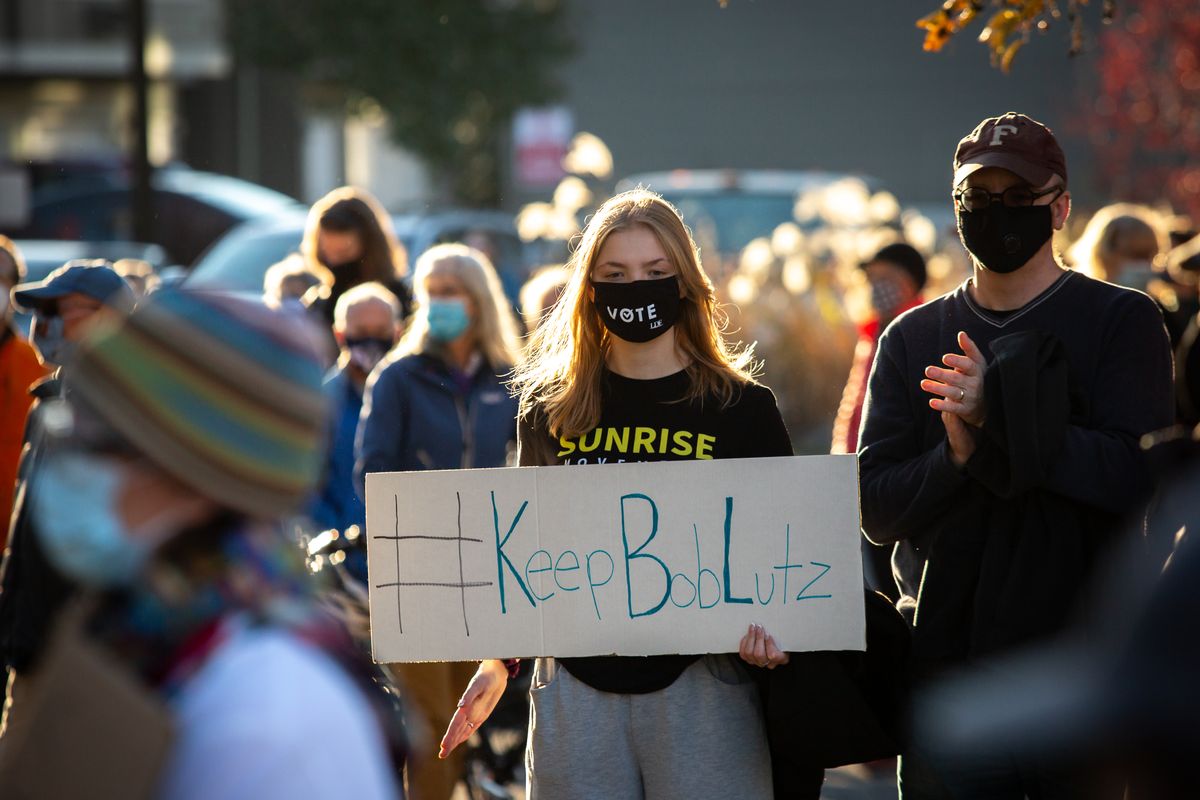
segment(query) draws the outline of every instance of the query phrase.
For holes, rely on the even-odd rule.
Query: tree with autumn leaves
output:
[[[1045,33],[1054,21],[1066,19],[1070,32],[1070,54],[1076,54],[1082,50],[1084,11],[1091,3],[1086,0],[992,0],[946,0],[941,7],[917,22],[917,26],[926,32],[924,50],[938,52],[951,37],[970,26],[978,19],[987,21],[977,39],[991,50],[993,63],[1008,73],[1018,51],[1027,43],[1035,32]],[[1116,0],[1102,0],[1100,13],[1105,24],[1111,22],[1116,12]]]
[[[1200,17],[1194,0],[1141,0],[1099,35],[1095,92],[1085,98],[1077,123],[1092,145],[1105,192],[1111,197],[1148,202],[1167,200],[1176,210],[1186,212],[1200,223]]]
[[[925,33],[924,50],[938,53],[951,38],[976,24],[983,25],[977,39],[990,50],[994,65],[1008,73],[1020,51],[1036,33],[1043,33],[1062,22],[1069,30],[1069,54],[1078,54],[1084,47],[1087,10],[1096,8],[1103,25],[1088,46],[1095,49],[1097,67],[1090,89],[1064,101],[1077,105],[1070,131],[1087,139],[1095,152],[1101,191],[1109,197],[1152,203],[1164,202],[1200,221],[1200,19],[1195,0],[1154,0],[1089,2],[1085,0],[946,0],[941,7],[916,22]]]

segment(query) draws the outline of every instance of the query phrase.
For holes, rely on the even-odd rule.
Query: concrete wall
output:
[[[938,0],[730,0],[723,10],[716,0],[579,0],[572,4],[573,25],[579,46],[577,57],[562,73],[578,128],[598,134],[612,149],[618,175],[673,167],[804,168],[856,171],[878,177],[905,202],[946,200],[954,145],[984,117],[1018,109],[1050,125],[1063,139],[1076,191],[1087,190],[1088,152],[1067,134],[1067,121],[1083,101],[1081,89],[1094,63],[1089,55],[1069,60],[1065,24],[1036,39],[1020,53],[1010,76],[989,66],[987,50],[975,41],[980,23],[938,55],[923,52],[915,20],[939,6]]]

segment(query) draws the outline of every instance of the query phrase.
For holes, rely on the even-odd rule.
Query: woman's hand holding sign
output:
[[[500,699],[506,687],[508,679],[508,669],[502,660],[483,660],[462,697],[440,744],[439,758],[445,758],[458,746],[467,740],[475,730],[487,720]]]
[[[445,758],[458,746],[464,742],[488,719],[504,692],[508,679],[508,669],[502,660],[484,660],[480,665],[462,697],[440,744],[439,758]],[[760,667],[771,669],[789,663],[789,655],[778,647],[773,637],[761,625],[751,624],[739,644],[739,656],[748,663]]]
[[[760,667],[771,669],[788,663],[789,657],[787,653],[779,649],[774,639],[761,625],[751,624],[746,634],[742,639],[739,646],[739,656],[748,663]]]

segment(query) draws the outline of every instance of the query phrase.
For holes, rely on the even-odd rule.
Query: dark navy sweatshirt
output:
[[[1170,346],[1159,309],[1146,295],[1066,271],[1058,281],[1020,309],[999,313],[982,307],[972,298],[969,280],[953,292],[900,316],[883,334],[869,382],[859,449],[863,528],[872,542],[896,543],[892,568],[902,594],[901,607],[914,623],[914,653],[919,666],[933,670],[1052,633],[1070,617],[1078,591],[1125,516],[1139,509],[1150,487],[1138,440],[1145,434],[1168,426],[1173,422],[1173,379]],[[941,415],[927,404],[932,396],[920,388],[926,366],[941,366],[944,354],[961,352],[955,337],[964,330],[988,358],[986,423],[973,431],[979,447],[962,470],[953,464]],[[995,350],[1006,354],[1008,370],[998,368]]]

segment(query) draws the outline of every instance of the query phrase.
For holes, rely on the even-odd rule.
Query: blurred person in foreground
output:
[[[917,250],[907,243],[897,242],[883,247],[871,258],[860,265],[870,288],[872,316],[859,327],[859,337],[849,375],[834,423],[831,454],[856,453],[863,405],[867,390],[867,382],[876,351],[880,335],[894,319],[920,303],[927,276],[925,260]],[[863,548],[865,577],[869,586],[895,601],[898,595],[891,573],[889,549],[873,545],[864,539]]]
[[[14,311],[10,296],[12,288],[24,280],[26,266],[19,250],[9,238],[0,235],[0,552],[6,544],[20,456],[24,443],[24,435],[27,415],[34,399],[30,392],[32,385],[47,375],[47,368],[40,362],[34,349],[21,335],[13,319]]]
[[[344,532],[351,526],[365,527],[365,506],[354,487],[355,438],[363,401],[363,392],[369,375],[396,343],[402,330],[400,319],[401,310],[398,299],[380,283],[365,283],[353,288],[341,296],[335,308],[333,331],[341,350],[335,370],[325,378],[324,388],[330,404],[330,435],[323,476],[310,508],[312,518],[322,530],[333,529]],[[358,576],[365,580],[365,573]]]
[[[1151,486],[1139,444],[1141,435],[1169,426],[1173,418],[1171,353],[1161,313],[1147,296],[1064,269],[1052,249],[1052,233],[1064,226],[1070,209],[1065,158],[1051,130],[1022,114],[986,119],[959,143],[954,159],[953,195],[961,239],[974,260],[974,274],[958,289],[907,313],[884,332],[869,383],[859,447],[864,532],[873,542],[895,544],[892,567],[902,596],[899,605],[914,624],[911,673],[922,684],[967,664],[988,664],[1006,651],[1057,635],[1074,610],[1097,561],[1116,539],[1122,518],[1140,508]],[[1091,785],[1089,773],[1064,763],[1027,760],[998,747],[971,759],[938,758],[923,750],[919,741],[901,758],[900,789],[905,798],[1103,797],[1121,794]]]
[[[132,291],[107,261],[72,261],[51,273],[43,282],[17,285],[10,295],[16,307],[34,313],[31,341],[43,363],[55,372],[29,389],[34,399],[26,428],[7,546],[0,569],[0,662],[9,670],[4,720],[8,718],[17,688],[18,674],[31,668],[54,616],[71,593],[71,585],[47,560],[35,532],[42,521],[30,508],[26,483],[39,469],[46,429],[46,408],[64,396],[63,377],[71,372],[70,362],[76,346],[91,327],[127,314],[134,304]]]
[[[314,579],[280,521],[300,507],[319,475],[327,409],[321,389],[321,369],[309,334],[299,320],[251,300],[224,294],[165,291],[157,293],[126,320],[96,328],[79,346],[40,469],[31,477],[31,496],[45,553],[62,573],[88,590],[93,607],[82,635],[114,659],[120,679],[169,713],[173,735],[159,774],[156,796],[165,798],[394,798],[402,747],[395,707],[380,688],[379,677],[344,625],[316,602]],[[100,717],[84,702],[71,723],[123,737],[125,720]],[[43,696],[74,688],[40,685]],[[314,747],[333,758],[305,756]],[[21,740],[32,753],[41,743]],[[36,724],[18,716],[15,725]]]
[[[1200,797],[1200,731],[1194,721],[1200,702],[1200,637],[1194,634],[1200,614],[1200,535],[1200,431],[1178,428],[1147,438],[1148,458],[1161,482],[1146,523],[1131,531],[1126,542],[1102,567],[1089,591],[1090,606],[1100,608],[1062,640],[1011,657],[1001,668],[969,672],[934,687],[921,700],[916,721],[923,738],[938,749],[968,755],[1001,745],[1030,757],[1047,755],[1104,764],[1112,782],[1127,784],[1125,800],[1170,800]]]
[[[366,473],[414,470],[505,467],[516,439],[516,403],[504,384],[504,377],[519,359],[520,350],[516,324],[495,271],[485,255],[462,244],[443,244],[429,249],[417,260],[414,281],[418,309],[403,339],[368,380],[357,437],[358,462],[356,480],[361,488]],[[419,709],[434,730],[446,729],[461,689],[474,672],[473,663],[391,664],[403,681],[413,707]],[[407,784],[414,800],[448,800],[464,770],[461,754],[442,762],[428,755],[414,760]]]
[[[368,282],[380,282],[399,298],[405,319],[410,311],[412,294],[405,279],[408,271],[407,254],[394,233],[391,219],[379,203],[370,193],[356,187],[344,186],[329,192],[312,206],[308,215],[300,253],[312,272],[319,275],[328,274],[333,281],[329,284],[329,294],[323,305],[327,323],[332,323],[333,311],[340,296],[354,286]]]

